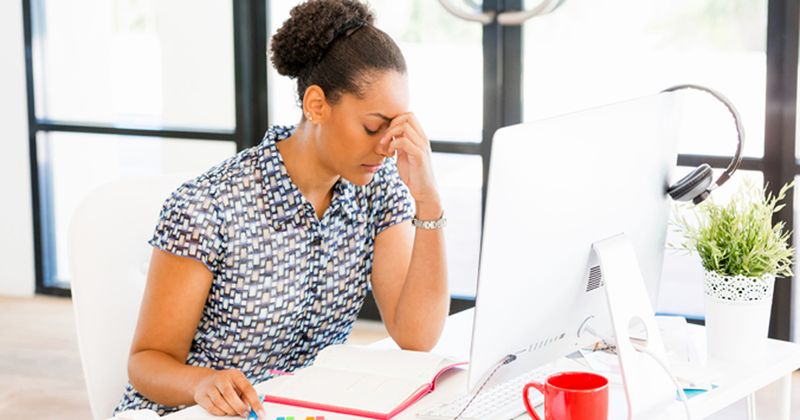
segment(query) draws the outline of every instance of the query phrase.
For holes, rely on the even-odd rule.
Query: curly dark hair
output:
[[[336,104],[344,92],[363,98],[364,89],[379,72],[391,70],[406,74],[405,60],[399,48],[389,35],[373,26],[374,16],[366,5],[356,0],[310,0],[293,7],[290,16],[277,31],[271,40],[270,53],[271,61],[279,74],[297,79],[298,104],[302,101],[306,88],[315,84],[322,88],[329,104]]]

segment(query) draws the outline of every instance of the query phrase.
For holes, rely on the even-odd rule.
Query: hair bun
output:
[[[299,76],[305,69],[319,61],[332,41],[344,31],[367,24],[372,25],[375,17],[366,5],[356,0],[310,0],[294,7],[290,12],[290,16],[277,31],[271,41],[270,56],[273,64],[279,74],[294,78]]]

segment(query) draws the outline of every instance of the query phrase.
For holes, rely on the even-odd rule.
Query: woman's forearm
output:
[[[416,229],[409,267],[403,288],[395,310],[394,324],[391,328],[394,332],[393,337],[400,347],[406,349],[428,351],[435,345],[439,338],[448,313],[450,300],[447,279],[447,271],[443,229],[428,230],[424,229]],[[417,203],[417,218],[424,220],[436,220],[442,215],[442,209],[439,203],[428,204]]]
[[[172,406],[195,404],[194,393],[197,384],[215,371],[209,368],[190,366],[178,361],[171,356],[163,352],[154,350],[142,350],[129,357],[128,372],[131,383],[140,393],[152,401],[163,405]]]

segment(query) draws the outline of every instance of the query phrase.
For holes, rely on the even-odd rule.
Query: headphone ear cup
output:
[[[702,164],[668,188],[667,192],[673,200],[680,201],[692,201],[697,197],[703,194],[710,185],[713,179],[713,172],[711,168],[708,164]]]

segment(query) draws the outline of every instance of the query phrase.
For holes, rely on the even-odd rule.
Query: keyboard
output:
[[[499,419],[506,420],[514,418],[526,412],[522,397],[522,390],[525,384],[533,381],[542,382],[551,374],[556,372],[555,366],[550,364],[518,376],[507,381],[484,389],[478,394],[469,406],[460,416],[458,420],[488,420]],[[428,420],[453,420],[474,395],[469,393],[433,408],[416,414],[417,418]],[[529,400],[532,406],[537,406],[543,404],[543,397],[541,393],[532,390],[529,394]]]

